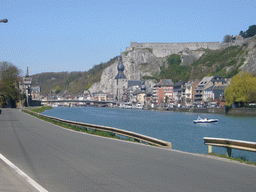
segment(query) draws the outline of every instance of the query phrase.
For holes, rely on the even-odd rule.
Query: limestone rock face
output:
[[[182,64],[185,65],[190,65],[194,62],[198,60],[205,52],[204,50],[191,50],[187,48],[184,49],[184,50],[180,52],[182,60]]]
[[[158,58],[152,54],[149,50],[145,49],[135,49],[124,53],[122,53],[122,57],[124,68],[124,73],[126,76],[128,80],[138,80],[142,79],[143,76],[152,76],[152,74],[159,73],[160,71],[160,66],[164,65],[167,59],[163,58]],[[114,93],[115,81],[115,76],[116,76],[118,72],[117,68],[118,62],[117,60],[114,64],[106,68],[103,72],[101,77],[101,81],[92,85],[89,90],[92,92],[102,91],[108,93]],[[145,84],[148,88],[152,87],[154,84],[152,80],[149,80],[145,82]]]
[[[101,77],[101,81],[93,84],[89,89],[89,90],[91,93],[95,93],[101,91],[107,93],[113,93],[114,89],[115,81],[115,76],[116,76],[118,71],[117,70],[118,61],[115,62],[115,63],[108,67],[104,70]]]
[[[251,73],[252,75],[256,75],[256,36],[253,37],[252,37],[248,43],[248,45],[246,49],[247,53],[249,53],[244,56],[245,60],[246,59],[244,63],[239,69],[243,70],[241,71],[246,71]]]
[[[122,57],[124,68],[124,73],[128,80],[141,80],[145,76],[152,76],[159,73],[162,66],[168,67],[166,60],[167,56],[165,57],[157,57],[154,50],[149,48],[138,48],[130,47],[126,52],[122,53]],[[90,87],[89,91],[93,93],[101,91],[107,93],[115,93],[115,84],[116,82],[115,77],[118,72],[117,68],[118,62],[117,60],[114,64],[108,67],[103,71],[100,82],[95,83]],[[243,71],[247,71],[256,76],[256,36],[255,36],[243,42],[248,42],[246,47],[246,51],[238,58],[237,67],[244,57],[245,61],[244,64],[239,68]],[[190,65],[201,57],[205,52],[205,50],[200,48],[196,50],[192,50],[188,48],[185,48],[177,53],[177,54],[181,55],[183,65]],[[146,80],[145,83],[147,90],[147,92],[150,91],[156,82],[153,80]],[[229,70],[227,67],[227,71]]]

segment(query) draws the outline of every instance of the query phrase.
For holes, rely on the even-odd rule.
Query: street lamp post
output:
[[[2,19],[1,21],[0,19],[0,23],[3,22],[3,23],[7,23],[8,21],[8,19]]]

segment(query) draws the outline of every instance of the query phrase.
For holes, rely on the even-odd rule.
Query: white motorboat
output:
[[[218,122],[218,119],[211,119],[205,118],[203,119],[198,116],[196,121],[195,119],[194,122],[195,123],[209,123]]]

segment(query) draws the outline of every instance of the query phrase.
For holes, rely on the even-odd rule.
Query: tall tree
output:
[[[249,25],[248,31],[247,29],[244,33],[244,31],[240,31],[240,35],[245,38],[254,36],[255,34],[256,36],[256,25],[251,25],[250,27]]]
[[[255,35],[256,33],[256,25],[251,25],[253,26],[249,26],[249,28],[246,32],[246,37],[251,37]]]
[[[16,107],[16,104],[20,97],[20,93],[18,89],[19,75],[20,72],[17,67],[7,62],[3,62],[1,63],[0,64],[0,106],[3,107]]]
[[[233,77],[230,86],[226,88],[225,92],[226,102],[227,100],[227,105],[231,105],[235,102],[239,103],[244,104],[251,102],[255,102],[256,98],[254,98],[256,91],[256,76],[252,76],[250,73],[246,72],[241,72]]]

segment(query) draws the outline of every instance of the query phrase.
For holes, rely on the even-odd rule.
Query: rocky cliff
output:
[[[121,52],[124,66],[125,67],[124,72],[128,80],[140,80],[145,76],[151,76],[156,73],[160,73],[160,66],[164,65],[166,62],[166,58],[158,58],[147,49],[135,49],[130,51],[122,53]],[[101,77],[101,81],[93,84],[90,88],[90,92],[94,92],[101,91],[108,93],[110,93],[114,92],[115,76],[116,76],[118,71],[117,70],[118,61],[117,60],[114,64],[106,68],[103,72]],[[155,81],[151,80],[147,80],[144,84],[148,87],[152,87],[154,85]]]
[[[139,80],[146,76],[154,76],[154,74],[159,74],[162,66],[168,67],[166,60],[168,56],[164,57],[158,57],[154,54],[154,50],[151,48],[142,48],[130,47],[127,51],[122,53],[123,63],[125,68],[124,73],[128,80]],[[246,43],[242,45],[243,49],[242,54],[238,55],[234,64],[225,68],[227,72],[235,67],[241,67],[238,69],[250,72],[254,75],[256,75],[256,36],[255,36],[245,41]],[[118,61],[115,61],[115,63],[105,69],[104,70],[101,76],[101,80],[91,86],[89,90],[92,92],[103,91],[103,92],[112,93],[114,92],[115,77],[117,74],[117,69]],[[177,53],[182,56],[181,57],[182,62],[181,65],[187,65],[189,66],[196,61],[202,56],[204,55],[206,49],[200,48],[196,50],[192,50],[187,47]],[[153,86],[157,82],[153,80],[146,80],[145,83],[146,87],[149,88]],[[213,71],[211,68],[208,72]],[[197,73],[195,76],[200,77]],[[204,73],[200,75],[205,75]]]
[[[243,71],[246,71],[252,73],[250,74],[256,75],[256,36],[252,37],[248,43],[248,46],[247,44],[246,49],[244,55],[245,60],[243,65],[239,68]]]

